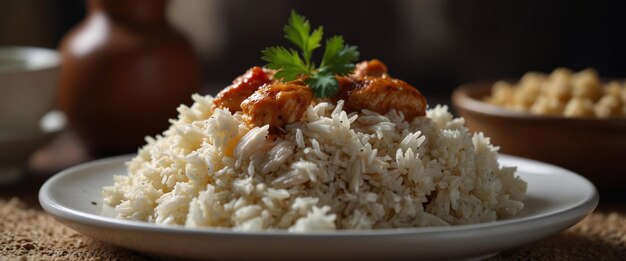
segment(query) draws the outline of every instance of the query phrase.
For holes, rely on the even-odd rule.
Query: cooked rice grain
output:
[[[193,95],[195,102],[191,107],[178,107],[179,116],[162,136],[147,139],[147,143],[128,164],[128,175],[115,176],[114,185],[103,188],[105,202],[115,207],[119,218],[193,227],[222,227],[243,230],[287,229],[296,232],[341,229],[368,229],[465,224],[485,222],[516,214],[524,205],[522,201],[527,184],[514,175],[515,168],[498,166],[496,149],[482,133],[471,134],[461,118],[454,119],[445,106],[438,106],[428,111],[426,116],[407,122],[401,113],[391,111],[384,115],[365,110],[359,113],[346,113],[341,100],[337,105],[323,102],[309,107],[300,122],[286,126],[284,135],[269,135],[268,126],[249,128],[243,121],[241,111],[233,114],[226,110],[213,107],[212,96]]]

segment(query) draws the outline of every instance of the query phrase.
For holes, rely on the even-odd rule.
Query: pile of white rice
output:
[[[115,176],[115,185],[103,188],[105,202],[115,207],[119,218],[145,221],[168,225],[175,224],[191,227],[222,227],[245,231],[272,229],[286,229],[296,232],[341,229],[371,229],[462,224],[485,222],[516,214],[524,205],[522,201],[527,184],[514,175],[515,167],[500,167],[497,161],[497,150],[482,133],[470,134],[461,118],[454,119],[445,106],[428,110],[427,115],[407,123],[401,113],[394,111],[382,115],[367,110],[357,113],[347,113],[342,110],[342,100],[336,105],[324,102],[309,107],[300,122],[285,126],[285,134],[273,135],[268,133],[268,126],[250,128],[244,123],[241,112],[232,114],[227,110],[214,108],[212,96],[193,95],[195,102],[192,107],[180,106],[179,117],[163,135],[147,139],[148,143],[128,165],[128,175]]]

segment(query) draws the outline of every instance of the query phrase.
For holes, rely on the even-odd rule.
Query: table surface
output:
[[[38,189],[45,180],[58,171],[70,166],[93,159],[71,131],[64,131],[51,142],[32,156],[26,178],[20,183],[0,187],[0,260],[18,258],[32,260],[109,260],[113,259],[132,260],[152,260],[150,258],[122,248],[105,244],[76,232],[58,223],[42,210],[37,199]],[[505,251],[487,260],[626,260],[626,201],[624,197],[614,195],[610,198],[602,197],[599,207],[591,215],[575,226],[555,236],[515,249]]]

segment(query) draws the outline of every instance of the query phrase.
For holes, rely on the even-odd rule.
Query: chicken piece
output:
[[[237,111],[241,111],[241,103],[252,94],[261,86],[271,82],[271,75],[270,75],[260,67],[252,67],[244,74],[236,78],[231,85],[219,92],[214,100],[215,106],[223,108],[227,108],[233,113]]]
[[[381,114],[385,114],[392,109],[402,112],[407,120],[412,120],[413,118],[425,115],[427,102],[425,98],[417,89],[405,82],[397,79],[392,78],[388,75],[386,67],[383,63],[378,60],[372,60],[363,62],[357,65],[354,74],[349,77],[337,77],[339,85],[339,90],[334,100],[344,100],[344,108],[348,111],[359,111],[363,109],[367,109]]]
[[[385,114],[392,109],[402,112],[405,117],[409,121],[416,117],[425,116],[427,102],[424,96],[415,88],[403,81],[387,77],[381,78],[374,78],[363,80],[359,80],[355,81],[353,87],[348,89],[344,95],[345,109],[349,111],[359,111],[363,109],[367,109],[381,114]]]
[[[287,124],[299,121],[305,111],[314,99],[313,93],[310,88],[300,81],[295,81],[286,83],[277,82],[263,86],[242,102],[241,107],[248,122],[256,126],[263,126],[267,124],[274,130],[283,128]]]
[[[387,69],[386,65],[377,59],[374,59],[369,61],[364,61],[356,65],[353,75],[356,78],[375,77],[379,77],[388,76]]]

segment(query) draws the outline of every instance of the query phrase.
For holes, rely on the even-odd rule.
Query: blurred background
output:
[[[359,47],[362,59],[378,58],[386,63],[392,76],[406,81],[424,93],[432,106],[438,103],[450,104],[450,95],[453,89],[466,82],[501,79],[516,79],[529,71],[550,72],[558,67],[567,67],[576,71],[591,67],[607,78],[626,78],[626,38],[623,19],[626,1],[507,1],[397,0],[393,1],[333,0],[302,1],[288,0],[173,0],[167,2],[166,17],[170,24],[187,39],[200,65],[200,83],[187,84],[203,94],[215,94],[252,66],[262,65],[260,51],[272,45],[288,45],[282,30],[292,8],[309,19],[314,27],[323,25],[326,37],[337,34],[343,35],[347,43]],[[167,128],[169,118],[175,117],[175,107],[182,102],[173,98],[166,107],[159,96],[172,96],[162,90],[180,89],[181,72],[190,71],[165,61],[158,66],[154,58],[173,49],[163,44],[159,50],[142,48],[117,53],[114,60],[104,47],[102,55],[87,56],[88,63],[79,64],[67,57],[68,52],[60,52],[65,56],[61,68],[74,68],[59,77],[73,86],[71,90],[59,84],[60,99],[71,93],[74,100],[65,102],[75,107],[59,106],[69,117],[69,134],[66,130],[50,145],[34,155],[30,165],[42,165],[47,173],[90,159],[119,154],[136,152],[145,142],[143,137],[156,135]],[[130,16],[114,18],[125,32],[140,32],[146,42],[156,37],[152,29],[124,20],[131,16],[140,17],[149,13],[143,6],[159,7],[164,1],[122,0],[1,0],[0,5],[0,46],[30,46],[58,49],[62,39],[77,38],[76,31],[89,15],[89,7],[111,4],[108,13],[127,12],[126,7],[139,6]],[[96,41],[105,30],[98,31],[98,21],[91,18],[92,26],[82,31],[83,37]],[[127,36],[110,34],[110,39],[124,41]],[[191,104],[190,95],[182,90],[185,104]],[[128,86],[137,87],[133,96],[128,94]],[[135,66],[124,67],[129,61],[136,61]],[[138,77],[138,84],[125,80]],[[144,51],[151,53],[136,59]],[[104,148],[108,145],[120,145],[114,148]],[[152,101],[142,99],[152,95]],[[167,38],[169,33],[159,33]],[[191,79],[198,75],[187,75]]]
[[[169,22],[189,41],[200,64],[200,83],[188,85],[195,88],[199,85],[201,94],[215,94],[252,66],[265,64],[261,60],[261,49],[276,45],[289,46],[282,34],[292,8],[307,17],[314,27],[324,25],[325,37],[341,34],[348,44],[358,46],[363,60],[377,58],[387,64],[390,74],[418,88],[427,98],[431,106],[440,103],[450,104],[452,90],[466,82],[502,79],[516,79],[529,71],[550,72],[559,66],[578,71],[592,66],[604,78],[626,78],[626,1],[516,0],[396,0],[392,1],[338,0],[170,0],[166,12]],[[156,87],[165,76],[177,78],[180,74],[170,68],[160,72],[154,55],[169,52],[158,49],[138,58],[143,49],[89,57],[92,67],[67,62],[61,65],[74,70],[66,75],[83,81],[74,85],[73,102],[78,104],[72,111],[83,115],[71,115],[57,105],[54,115],[71,116],[56,131],[42,132],[39,127],[33,136],[13,125],[0,125],[0,201],[16,197],[39,209],[37,194],[42,183],[53,174],[76,164],[111,155],[135,153],[144,144],[146,135],[154,136],[167,128],[169,118],[175,117],[178,100],[170,107],[163,106]],[[88,17],[88,3],[115,3],[122,5],[139,0],[0,0],[0,46],[30,46],[58,49],[61,42]],[[602,199],[626,199],[626,174],[622,165],[625,123],[615,124],[617,131],[599,128],[603,135],[591,135],[583,129],[562,125],[566,128],[583,132],[581,139],[591,144],[604,135],[609,142],[590,145],[584,152],[606,157],[603,147],[618,148],[619,152],[604,158],[617,166],[606,171],[594,169],[591,175],[605,180],[614,191],[601,187]],[[584,234],[571,233],[574,247],[586,246],[572,253],[576,256],[590,249],[620,254],[624,247],[616,249],[615,238],[626,239],[614,229],[618,221],[624,222],[624,212],[592,218],[593,222],[610,221],[609,231],[584,228]],[[116,40],[129,38],[103,36],[102,30],[83,30],[91,44],[107,37]],[[6,83],[0,78],[0,98],[11,99]],[[27,108],[36,103],[35,99],[24,99],[17,102]],[[567,153],[553,153],[566,157],[582,150],[565,149]],[[23,110],[6,106],[7,102],[0,101],[0,110]],[[158,123],[154,128],[140,120],[151,118]],[[134,71],[122,65],[130,64],[123,57],[135,62]],[[529,136],[522,127],[514,138]],[[165,89],[183,89],[179,81]],[[101,147],[117,143],[125,146],[113,149]],[[557,141],[563,138],[558,133],[548,138]],[[594,167],[587,158],[577,162]],[[160,4],[159,0],[140,0],[145,3]],[[190,94],[185,93],[186,104],[191,104]],[[120,23],[122,29],[137,25]],[[139,134],[123,140],[131,131]],[[132,76],[142,85],[127,81]],[[92,128],[78,132],[76,126]],[[146,12],[143,8],[135,13],[143,16]],[[117,60],[101,62],[115,55]],[[54,88],[58,81],[46,81]],[[137,90],[130,96],[129,85]],[[158,113],[155,107],[169,113]],[[23,155],[15,152],[20,148],[24,151]],[[29,251],[17,246],[16,251]],[[533,146],[539,141],[530,139]],[[549,244],[543,248],[553,250]],[[152,114],[135,116],[145,112]]]
[[[626,77],[626,40],[623,18],[626,3],[622,1],[487,1],[417,0],[371,1],[354,0],[342,1],[328,0],[306,1],[272,0],[259,1],[251,0],[180,0],[170,2],[168,12],[169,21],[190,40],[202,64],[203,93],[215,93],[251,66],[262,64],[259,51],[271,45],[286,45],[282,30],[291,8],[307,16],[314,26],[324,25],[325,35],[342,34],[350,45],[358,45],[363,59],[379,58],[388,65],[393,76],[407,81],[429,95],[445,97],[461,83],[478,80],[520,77],[524,72],[532,70],[548,72],[561,65],[577,70],[593,66],[604,77]],[[86,0],[3,0],[0,4],[0,45],[23,45],[56,48],[63,36],[86,16]]]

